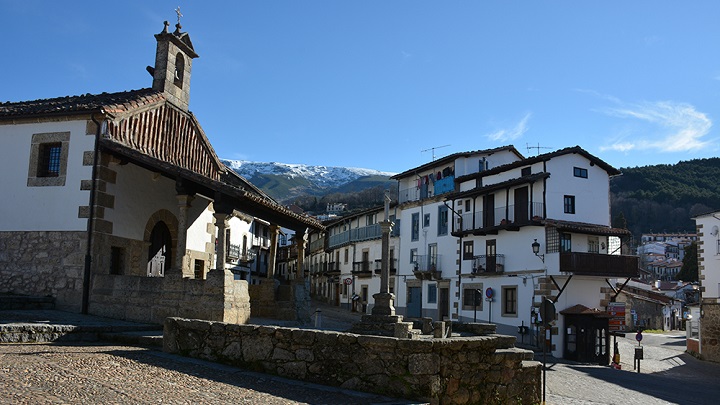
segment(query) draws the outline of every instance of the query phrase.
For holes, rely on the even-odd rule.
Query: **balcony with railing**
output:
[[[369,261],[360,261],[358,262],[353,262],[353,267],[352,274],[360,278],[368,277],[372,276],[371,266]]]
[[[264,236],[252,235],[251,239],[252,245],[252,246],[256,247],[265,248],[269,248],[270,244],[270,238]]]
[[[229,244],[226,253],[226,263],[236,263],[243,264],[251,262],[255,260],[256,256],[256,252],[249,250],[244,251],[240,245]]]
[[[328,246],[330,249],[345,244],[353,242],[357,242],[374,239],[381,238],[382,234],[380,224],[375,224],[371,225],[352,229],[329,237]]]
[[[323,273],[327,276],[336,276],[340,275],[340,263],[338,262],[329,262],[328,264],[327,262],[327,267],[325,273]]]
[[[422,184],[419,186],[415,185],[408,188],[399,190],[398,199],[399,204],[412,201],[417,201],[455,191],[454,176],[449,176],[438,180],[430,181],[426,184]]]
[[[495,255],[482,255],[474,256],[473,260],[472,271],[472,275],[489,275],[500,274],[504,272],[504,254],[497,254]]]
[[[496,208],[489,212],[481,210],[473,212],[466,212],[461,215],[462,221],[456,218],[455,228],[453,234],[468,233],[472,232],[477,234],[494,233],[501,229],[514,230],[518,230],[522,226],[537,224],[543,214],[543,203],[532,203],[516,211],[516,206],[510,205]]]
[[[389,258],[389,271],[390,275],[395,275],[397,271],[397,259],[393,258]],[[375,262],[375,266],[374,270],[375,274],[381,274],[382,260],[383,259],[376,259]]]
[[[440,280],[442,272],[440,266],[440,254],[434,255],[419,255],[415,257],[415,261],[413,264],[413,272],[416,277],[420,279],[431,280]]]
[[[324,242],[325,242],[324,238],[320,238],[310,242],[308,245],[308,252],[313,253],[313,252],[317,252],[324,249]]]
[[[630,278],[639,276],[639,260],[638,256],[614,255],[591,253],[570,252],[568,253],[560,253],[559,270],[562,272],[567,272],[575,275],[607,277]]]

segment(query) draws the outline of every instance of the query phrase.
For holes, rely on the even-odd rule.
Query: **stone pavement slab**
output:
[[[186,404],[206,403],[211,404],[346,404],[350,405],[389,404],[418,404],[415,402],[388,398],[377,395],[299,382],[199,360],[186,358],[148,349],[115,345],[7,344],[0,346],[0,403],[36,404],[85,403],[139,404],[145,403]]]

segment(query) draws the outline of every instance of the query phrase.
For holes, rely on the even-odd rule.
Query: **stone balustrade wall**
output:
[[[233,324],[176,318],[169,318],[165,321],[163,344],[166,352],[228,364],[294,379],[397,397],[424,400],[434,404],[534,404],[540,402],[541,364],[533,360],[533,352],[514,347],[515,337],[495,335],[438,339],[406,339],[335,332],[267,326]]]

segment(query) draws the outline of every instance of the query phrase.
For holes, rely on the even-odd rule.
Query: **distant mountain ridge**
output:
[[[243,160],[237,160],[221,159],[222,162],[272,197],[280,201],[286,202],[297,196],[306,195],[313,195],[320,196],[332,193],[352,191],[357,191],[391,182],[389,179],[394,173],[362,168],[322,166],[317,166],[301,164],[291,164],[275,162],[255,162]]]

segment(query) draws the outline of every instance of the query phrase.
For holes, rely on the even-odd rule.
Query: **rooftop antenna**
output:
[[[532,149],[535,149],[538,156],[540,153],[540,149],[554,149],[551,147],[541,147],[538,142],[537,146],[531,146],[530,144],[526,143],[526,148],[529,154]]]
[[[438,149],[451,146],[452,145],[446,145],[433,147],[423,150],[421,150],[421,153],[429,151],[432,151],[432,161],[436,160],[435,159],[435,150]]]

